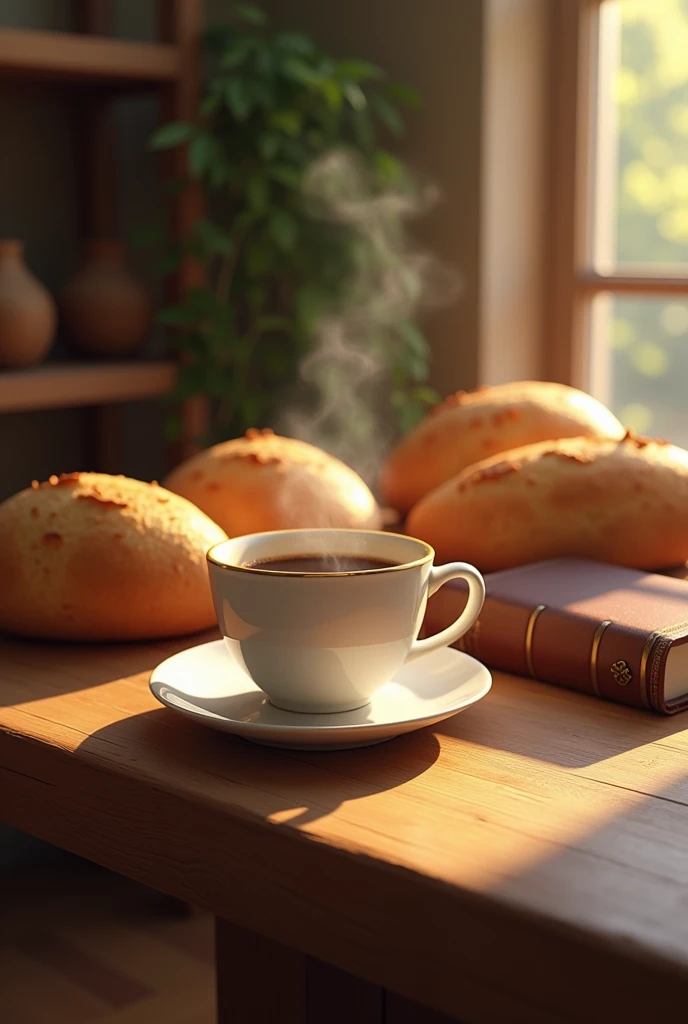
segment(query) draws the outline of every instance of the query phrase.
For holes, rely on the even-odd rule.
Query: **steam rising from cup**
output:
[[[415,188],[412,193],[392,188],[380,191],[360,157],[348,151],[331,150],[315,161],[304,176],[303,193],[307,211],[315,219],[347,228],[355,256],[352,277],[347,283],[345,301],[326,310],[318,323],[312,349],[300,365],[300,381],[309,401],[296,401],[285,409],[278,425],[278,431],[318,446],[351,466],[374,489],[380,465],[394,434],[383,412],[390,386],[389,343],[382,352],[379,340],[401,338],[400,328],[424,308],[444,306],[456,298],[459,290],[458,276],[428,253],[415,247],[408,236],[407,223],[430,210],[439,201],[438,189],[430,185]],[[315,508],[313,526],[334,525],[318,521]]]

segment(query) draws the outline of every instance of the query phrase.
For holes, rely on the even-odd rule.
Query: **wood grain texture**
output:
[[[122,361],[102,364],[70,362],[42,365],[31,369],[3,371],[0,377],[0,412],[6,412],[112,403],[160,396],[168,393],[174,385],[176,377],[176,365],[171,361],[154,361],[146,362]]]
[[[0,641],[0,818],[303,953],[460,1020],[525,1022],[680,1019],[688,1000],[688,852],[687,720],[626,709],[531,681],[498,675],[491,694],[474,708],[438,726],[367,750],[324,754],[272,751],[194,726],[155,704],[146,684],[155,664],[191,642],[112,646],[33,645]]]
[[[549,142],[547,187],[548,227],[543,275],[547,281],[544,338],[557,338],[557,344],[545,344],[546,378],[585,388],[584,349],[588,317],[581,293],[576,286],[576,272],[588,262],[591,248],[588,227],[591,220],[583,202],[592,192],[590,176],[593,135],[591,130],[594,95],[592,79],[596,73],[595,28],[599,11],[598,0],[548,0],[550,65],[548,74]]]
[[[180,75],[182,56],[175,46],[157,43],[133,42],[61,32],[40,32],[21,29],[0,28],[0,76],[21,77],[40,76],[44,79],[68,79],[91,83],[106,83],[129,88],[159,85],[175,80]]]
[[[578,286],[581,291],[590,294],[597,294],[603,292],[609,292],[613,294],[660,295],[688,295],[688,277],[684,275],[655,274],[649,269],[644,273],[629,275],[615,273],[611,274],[603,274],[592,271],[580,272],[577,277]]]
[[[174,121],[197,120],[201,90],[201,41],[204,23],[203,0],[158,0],[158,6],[161,38],[174,45],[181,56],[180,74],[162,93],[162,113],[165,120]],[[172,464],[176,464],[199,450],[201,439],[208,434],[210,426],[210,401],[203,395],[195,395],[182,404],[179,411],[181,420],[181,436],[170,452]],[[195,224],[204,215],[204,198],[199,185],[191,183],[180,194],[170,199],[171,226],[175,236],[182,241],[187,239]],[[203,286],[205,272],[197,259],[187,256],[176,273],[168,278],[166,285],[166,301],[178,302],[188,288]],[[172,148],[161,155],[166,175],[174,179],[187,178],[187,147]]]

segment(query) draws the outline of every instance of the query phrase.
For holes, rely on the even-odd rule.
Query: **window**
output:
[[[609,405],[626,424],[643,433],[666,437],[688,448],[688,0],[554,0],[552,76],[556,87],[553,106],[552,263],[553,282],[549,329],[552,375],[584,387]]]

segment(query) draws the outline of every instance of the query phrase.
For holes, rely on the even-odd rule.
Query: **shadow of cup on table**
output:
[[[396,789],[424,773],[439,757],[441,746],[432,729],[425,729],[372,746],[342,751],[315,752],[277,749],[261,746],[184,719],[166,707],[135,715],[131,715],[94,732],[82,741],[79,751],[97,760],[111,760],[113,748],[123,751],[123,770],[137,781],[203,802],[220,800],[236,811],[243,809],[275,825],[297,827],[325,817],[346,803]]]

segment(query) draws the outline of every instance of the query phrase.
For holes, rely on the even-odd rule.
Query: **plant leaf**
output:
[[[424,334],[414,322],[409,320],[401,323],[398,328],[401,337],[404,343],[405,352],[401,358],[401,366],[408,377],[417,382],[422,382],[427,378],[428,370],[429,346]]]
[[[246,190],[246,195],[249,205],[254,212],[263,213],[267,207],[269,200],[269,188],[266,180],[261,174],[253,174],[247,178],[245,186]]]
[[[215,297],[213,292],[207,287],[191,287],[186,290],[185,297],[186,304],[200,315],[204,315],[210,312],[215,305]]]
[[[166,180],[162,183],[161,190],[162,194],[168,197],[175,197],[181,194],[189,185],[188,179],[184,178],[171,178]]]
[[[257,328],[263,332],[288,330],[291,326],[291,321],[289,317],[274,315],[266,315],[258,318],[256,322]]]
[[[410,432],[418,423],[424,414],[424,410],[413,403],[407,403],[399,408],[397,418],[401,431],[405,434]]]
[[[399,332],[403,339],[408,350],[421,358],[427,358],[429,351],[428,342],[420,328],[412,321],[408,320],[399,325]]]
[[[247,118],[254,106],[254,102],[248,90],[244,81],[238,77],[233,77],[226,83],[225,95],[228,107],[234,116],[238,121],[243,121]]]
[[[371,97],[371,104],[380,119],[390,132],[396,136],[402,135],[404,130],[404,122],[402,116],[393,104],[385,97],[379,94],[376,94]]]
[[[277,245],[282,251],[287,252],[294,248],[298,235],[298,224],[296,219],[292,213],[284,209],[276,209],[271,214],[269,223],[272,235]]]
[[[173,250],[166,253],[157,260],[156,265],[158,271],[161,275],[165,276],[178,270],[183,260],[183,255],[177,251]]]
[[[216,93],[209,93],[202,100],[199,108],[200,112],[203,117],[208,117],[217,112],[220,105],[220,96]]]
[[[377,150],[374,155],[374,161],[376,169],[383,182],[387,184],[394,182],[399,178],[401,170],[401,165],[398,159],[391,154],[383,150]]]
[[[249,47],[244,46],[237,47],[223,54],[220,63],[221,69],[225,71],[233,71],[244,64],[247,56],[250,51]]]
[[[239,401],[243,423],[249,425],[259,422],[262,418],[263,399],[261,393],[252,393],[245,390],[240,397]]]
[[[316,71],[304,61],[296,57],[291,57],[283,62],[283,70],[287,76],[300,83],[306,85],[313,87],[320,87],[322,80],[322,75]]]
[[[259,44],[259,40],[254,36],[244,36],[239,38],[233,38],[222,54],[219,63],[220,68],[225,71],[234,70],[244,64],[248,56],[256,49]]]
[[[364,109],[367,105],[367,99],[362,89],[356,83],[347,83],[344,87],[344,95],[352,107],[357,111]]]
[[[231,174],[231,170],[224,160],[218,158],[216,153],[216,157],[209,167],[208,175],[211,186],[216,189],[220,188],[230,180]]]
[[[325,305],[323,295],[320,289],[312,285],[306,284],[300,288],[296,296],[296,314],[301,330],[308,336],[312,335],[317,328],[322,318]]]
[[[229,233],[219,226],[207,220],[198,220],[195,226],[195,232],[197,236],[202,243],[211,253],[224,256],[232,255],[234,248],[234,242]]]
[[[197,361],[193,362],[185,362],[180,368],[174,393],[177,400],[182,402],[187,400],[197,394],[204,392],[208,374],[207,367]]]
[[[228,306],[220,306],[215,309],[212,323],[209,330],[208,337],[209,348],[214,357],[223,365],[228,362],[228,357],[232,357],[236,351],[238,340],[235,322],[235,312],[233,308]]]
[[[302,125],[302,115],[299,111],[285,109],[274,111],[269,114],[269,122],[271,126],[281,131],[288,136],[295,137],[300,133]]]
[[[258,72],[264,79],[272,74],[274,63],[274,58],[271,46],[265,45],[260,40],[260,45],[256,47],[256,68]]]
[[[342,108],[343,97],[342,88],[336,80],[331,78],[322,78],[319,83],[319,88],[323,95],[330,109],[336,111]]]
[[[283,381],[293,376],[294,372],[294,363],[288,348],[281,343],[282,339],[276,338],[271,344],[270,339],[266,339],[262,345],[260,354],[262,366],[269,371],[273,378]],[[277,344],[273,343],[276,339]]]
[[[353,111],[352,124],[353,129],[358,145],[364,152],[368,152],[373,146],[375,139],[375,134],[371,119],[369,115],[369,107]]]
[[[279,149],[280,144],[280,140],[279,136],[272,132],[263,132],[258,137],[258,148],[261,155],[266,161],[271,161],[276,155]]]
[[[206,346],[206,340],[204,335],[199,331],[188,330],[190,331],[176,332],[170,340],[171,343],[176,350],[192,353],[197,356],[201,356],[205,354]]]
[[[171,122],[162,126],[154,132],[149,142],[150,149],[158,150],[176,147],[189,141],[195,133],[196,129],[193,124],[186,122]]]
[[[169,412],[165,418],[165,435],[167,440],[174,441],[181,437],[182,429],[182,422],[181,415],[176,412]]]
[[[203,134],[196,137],[192,142],[189,148],[188,162],[190,175],[194,178],[200,178],[208,170],[214,159],[217,145],[215,140],[210,134]]]
[[[379,80],[385,77],[384,73],[380,67],[368,61],[352,59],[338,62],[336,66],[336,72],[338,76],[356,82],[368,80]]]
[[[165,233],[161,224],[150,224],[148,225],[139,227],[132,232],[132,241],[135,246],[143,248],[156,248],[162,245],[165,240]]]
[[[288,165],[274,165],[268,168],[268,173],[270,178],[290,189],[296,189],[300,188],[303,176],[301,171]]]
[[[315,45],[312,39],[303,33],[294,31],[286,31],[278,34],[275,38],[275,44],[286,50],[303,55],[311,54],[315,49]]]
[[[233,3],[232,10],[239,18],[248,23],[255,26],[265,26],[268,22],[268,18],[264,11],[252,4],[242,3]]]
[[[270,239],[263,236],[254,241],[247,247],[246,264],[246,268],[249,276],[261,278],[265,276],[271,268],[273,261],[274,247]]]
[[[159,311],[156,318],[159,323],[165,326],[178,327],[186,327],[195,325],[198,319],[198,315],[196,311],[184,305],[179,305],[166,308]]]
[[[435,405],[441,400],[439,394],[433,389],[425,385],[413,389],[413,397],[422,403],[430,405]]]
[[[267,296],[267,290],[263,285],[257,284],[252,284],[246,289],[246,294],[248,302],[253,309],[258,309],[266,302]]]
[[[384,86],[384,90],[389,99],[395,102],[400,103],[412,109],[419,109],[421,105],[421,100],[420,95],[416,90],[409,86],[399,83],[388,83]]]

